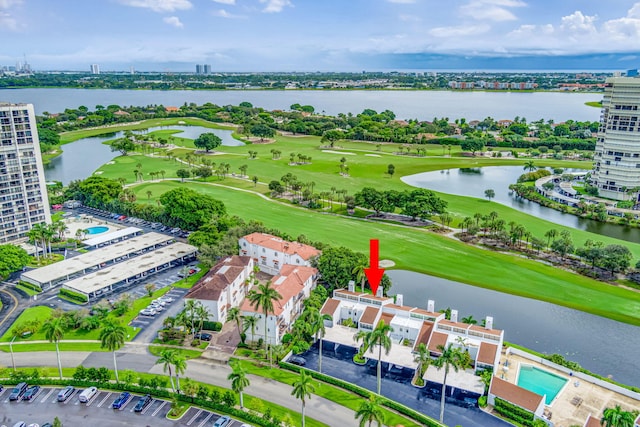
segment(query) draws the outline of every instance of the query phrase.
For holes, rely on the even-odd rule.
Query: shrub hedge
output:
[[[88,301],[88,297],[83,294],[75,292],[71,290],[62,288],[59,292],[60,295],[81,303],[87,303]]]
[[[532,427],[533,425],[534,414],[533,413],[522,408],[497,397],[496,396],[495,401],[494,409],[500,414],[511,420],[512,420],[527,427]]]
[[[32,290],[39,293],[42,292],[42,289],[38,286],[34,284],[24,281],[19,281],[19,285]]]

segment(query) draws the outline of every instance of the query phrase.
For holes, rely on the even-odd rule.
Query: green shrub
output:
[[[208,321],[204,321],[203,324],[203,329],[206,330],[214,331],[216,332],[221,330],[222,328],[222,323],[218,322]]]
[[[42,289],[38,286],[34,284],[28,282],[22,281],[20,281],[19,284],[21,286],[32,290],[39,293],[42,292]]]
[[[478,406],[481,408],[483,408],[487,406],[487,396],[481,396],[478,400]]]
[[[85,295],[68,289],[61,288],[59,292],[59,295],[75,301],[77,301],[81,303],[87,303],[89,298]]]

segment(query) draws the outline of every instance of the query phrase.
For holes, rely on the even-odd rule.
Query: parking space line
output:
[[[96,400],[99,395],[99,393],[95,393],[93,397],[87,402],[85,406],[89,406]]]
[[[197,426],[199,427],[203,427],[207,422],[213,415],[213,413],[209,412],[208,416]]]
[[[152,398],[152,400],[141,412],[142,415],[146,414],[146,413],[153,404],[155,399]]]
[[[40,402],[43,403],[45,402],[54,391],[56,389],[50,389],[49,391]]]
[[[125,402],[119,409],[119,411],[123,411],[128,404],[133,400],[134,396],[132,395],[130,395],[128,399]]]
[[[64,402],[61,402],[65,405],[67,405],[77,393],[79,390],[75,389],[72,394],[69,396],[67,398]]]
[[[201,409],[199,409],[197,413],[188,421],[186,425],[189,426],[195,421],[195,419],[204,411]]]
[[[113,393],[108,392],[106,396],[98,403],[97,407],[101,407],[105,402],[112,394]]]
[[[162,404],[150,415],[152,416],[156,416],[159,411],[166,405],[167,401],[162,401]]]

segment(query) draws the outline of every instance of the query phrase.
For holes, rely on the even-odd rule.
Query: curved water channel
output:
[[[472,315],[479,322],[488,315],[494,316],[494,326],[505,331],[505,340],[545,353],[562,355],[569,360],[575,361],[590,371],[605,376],[611,375],[613,379],[629,385],[640,386],[640,371],[637,367],[636,357],[640,352],[640,327],[627,324],[549,303],[489,290],[409,271],[391,270],[387,272],[392,281],[391,294],[403,294],[404,301],[425,309],[429,299],[435,300],[436,309],[452,308],[458,310],[460,318]]]
[[[63,154],[51,160],[45,167],[45,176],[48,181],[59,181],[67,186],[72,180],[84,179],[90,176],[100,167],[121,154],[112,151],[109,145],[103,144],[103,142],[123,137],[124,131],[119,131],[92,137],[84,138],[62,146]],[[170,126],[153,127],[140,131],[134,131],[134,133],[146,133],[161,130],[176,130],[175,136],[184,138],[195,139],[201,134],[207,132],[214,133],[222,139],[222,145],[229,146],[243,145],[244,143],[232,137],[232,131],[208,128],[200,126],[189,126],[174,125]]]
[[[427,172],[402,177],[401,180],[407,184],[440,192],[470,197],[484,198],[484,191],[492,188],[495,192],[494,201],[544,220],[569,227],[636,243],[640,243],[640,229],[626,226],[604,223],[561,212],[515,196],[509,189],[509,185],[517,182],[518,177],[525,172],[522,166],[490,166],[486,167],[455,169]],[[567,169],[569,173],[580,169]]]

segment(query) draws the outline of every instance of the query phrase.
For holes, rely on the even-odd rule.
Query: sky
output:
[[[0,0],[0,65],[14,65],[25,58],[37,70],[75,70],[88,71],[90,64],[98,64],[102,70],[175,71],[195,71],[195,64],[210,64],[213,71],[257,72],[436,70],[624,70],[640,67],[640,1],[614,0],[235,0]]]

